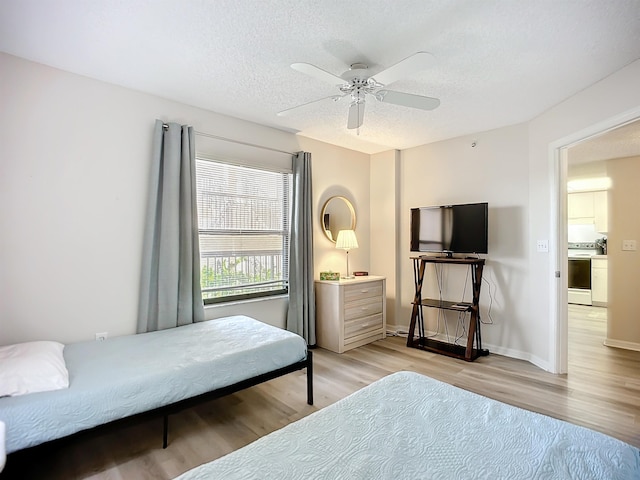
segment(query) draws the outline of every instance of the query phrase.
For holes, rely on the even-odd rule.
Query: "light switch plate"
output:
[[[548,240],[538,240],[537,243],[537,252],[548,252],[549,250]]]

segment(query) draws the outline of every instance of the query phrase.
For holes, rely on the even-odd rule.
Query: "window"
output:
[[[289,222],[291,198],[291,174],[233,165],[197,158],[196,171],[198,220],[201,266],[201,285],[205,304],[232,300],[287,293],[288,287]]]

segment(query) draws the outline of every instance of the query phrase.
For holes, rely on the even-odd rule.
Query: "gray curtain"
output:
[[[200,262],[196,200],[194,131],[192,127],[171,123],[164,125],[162,121],[156,119],[143,252],[138,320],[137,329],[138,333],[165,329],[204,320],[204,312],[200,282]]]
[[[312,193],[311,154],[307,152],[300,152],[293,156],[293,167],[292,212],[289,263],[289,302],[287,320],[287,330],[291,331],[300,335],[306,340],[308,345],[316,345],[314,279],[312,209]]]

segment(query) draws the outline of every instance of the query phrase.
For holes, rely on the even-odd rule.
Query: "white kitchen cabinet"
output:
[[[568,215],[569,223],[578,224],[585,224],[594,223],[594,192],[579,192],[577,193],[570,193],[568,196]]]
[[[364,276],[351,279],[342,279],[338,281],[315,281],[316,309],[316,336],[317,346],[339,353],[386,337],[386,301],[385,278],[378,276]]]
[[[594,218],[595,230],[600,233],[607,234],[608,232],[608,191],[598,191],[594,193]]]
[[[607,191],[591,191],[587,192],[568,193],[568,224],[594,224],[596,232],[606,234],[608,231],[608,220],[607,215],[608,209],[608,205],[607,201],[608,195]]]
[[[595,256],[591,258],[591,289],[592,305],[606,307],[608,300],[608,261],[606,256]]]

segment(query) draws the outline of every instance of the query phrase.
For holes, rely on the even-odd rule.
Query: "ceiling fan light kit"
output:
[[[418,52],[373,76],[367,76],[368,65],[361,63],[353,63],[349,70],[340,76],[335,75],[311,64],[305,63],[295,63],[291,65],[293,69],[312,77],[332,84],[338,88],[341,94],[323,98],[281,111],[277,115],[283,115],[299,108],[330,98],[334,101],[338,101],[345,97],[349,97],[350,101],[347,125],[347,129],[357,129],[359,135],[359,127],[363,125],[366,99],[367,95],[381,102],[424,110],[432,110],[438,107],[441,102],[436,98],[385,89],[386,86],[404,77],[425,69],[433,63],[433,56],[427,52]]]

